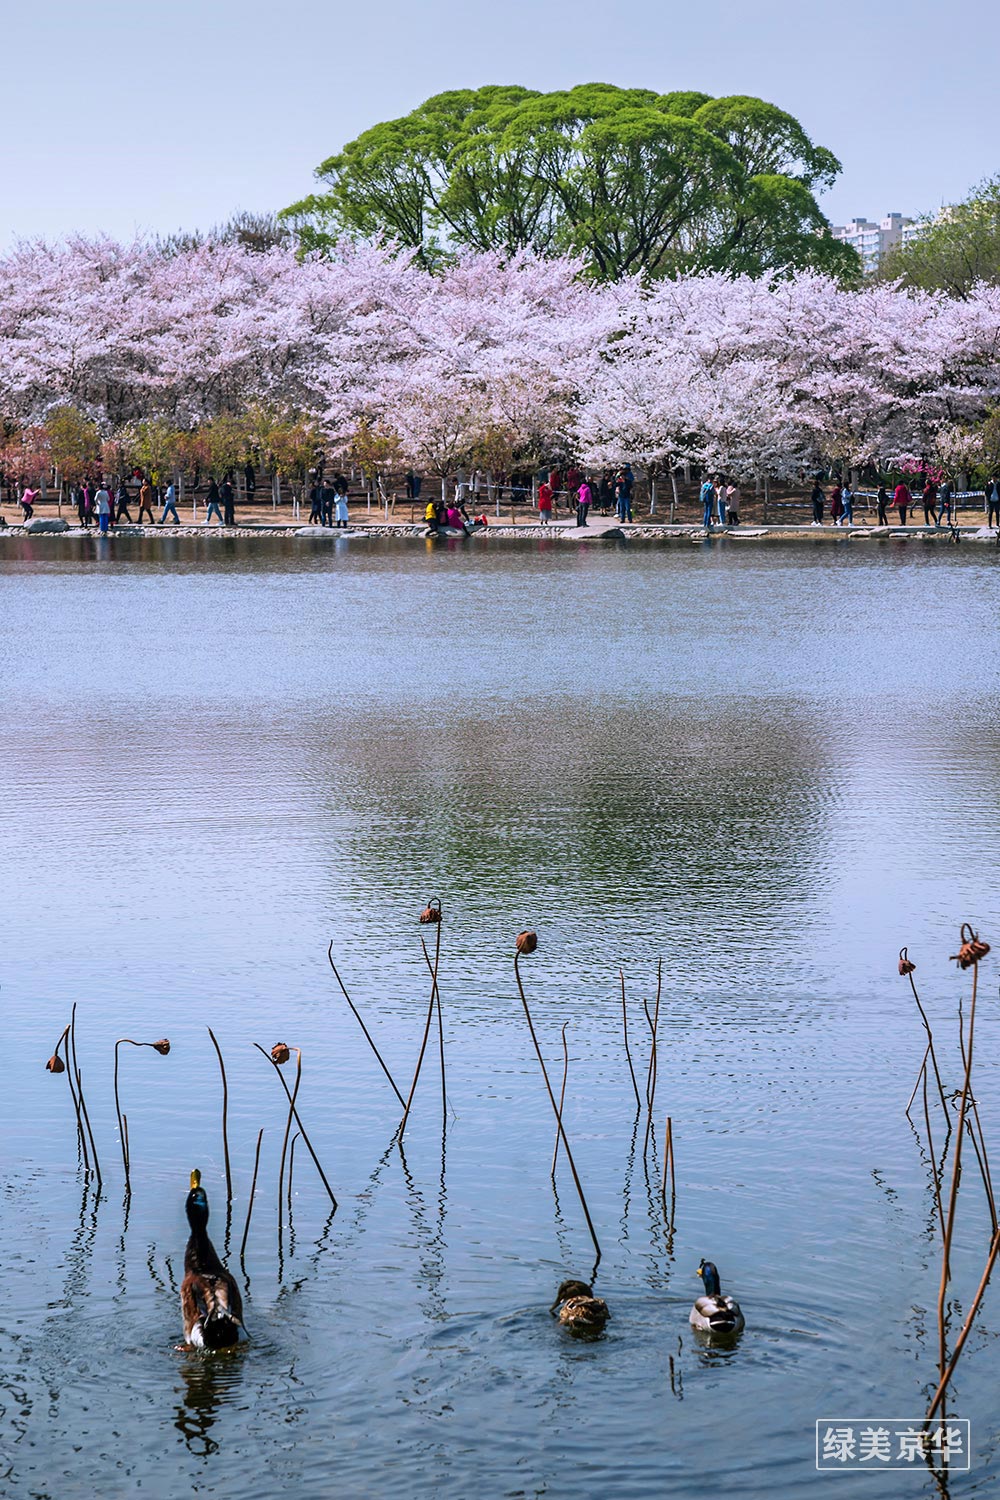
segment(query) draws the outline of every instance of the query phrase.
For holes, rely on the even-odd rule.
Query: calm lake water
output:
[[[903,1114],[924,1047],[896,950],[908,943],[954,1087],[960,1082],[954,1015],[970,981],[947,962],[966,918],[999,946],[1000,560],[993,549],[919,544],[573,546],[209,540],[2,543],[0,585],[4,1042],[0,1056],[0,1490],[15,1497],[500,1497],[809,1497],[828,1483],[813,1470],[816,1419],[920,1417],[934,1379],[937,1253],[926,1148]],[[246,1261],[248,1346],[231,1358],[177,1353],[188,1172],[202,1169],[219,1250],[227,1243],[219,1077],[206,1026],[215,1028],[228,1065],[235,1201],[228,1247],[236,1271],[258,1129],[265,1132]],[[614,1314],[603,1339],[567,1337],[546,1311],[562,1276],[589,1275],[594,1255],[564,1160],[552,1185],[553,1119],[513,982],[513,935],[535,926],[540,948],[521,968],[557,1086],[564,1022],[570,1059],[565,1119],[604,1253],[596,1284]],[[436,1032],[431,1039],[402,1154],[392,1143],[401,1110],[327,968],[327,943],[404,1094],[417,1059],[429,991],[416,914],[432,894],[445,904],[440,972],[450,1117],[444,1141]],[[951,1480],[951,1495],[996,1494],[1000,1473],[996,1369],[1000,1292],[994,1288],[958,1372],[953,1411],[972,1420],[973,1470]],[[250,1043],[302,1046],[301,1114],[340,1201],[334,1215],[300,1140],[279,1245],[278,1165],[286,1109],[277,1077]],[[104,1196],[84,1190],[66,1081],[43,1069],[76,1000],[81,1067],[104,1170]],[[748,1319],[734,1349],[705,1349],[687,1326],[699,1257],[713,1258]],[[663,969],[655,1138],[646,1156],[621,1039],[619,968],[625,970],[634,1061],[643,1075],[658,960]],[[983,964],[977,1045],[979,1108],[1000,1160],[998,952]],[[964,1316],[985,1256],[989,1220],[970,1168],[955,1252],[956,1318]],[[121,1085],[131,1141],[133,1196],[125,1205],[112,1087],[113,1042],[121,1036],[171,1039],[171,1056],[123,1048]],[[839,1496],[937,1494],[925,1469],[913,1475],[841,1475]],[[676,1231],[667,1233],[660,1196],[664,1115],[671,1114],[677,1149]]]

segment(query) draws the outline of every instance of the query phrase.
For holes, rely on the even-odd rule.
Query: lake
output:
[[[922,1030],[896,955],[908,943],[951,1089],[961,1084],[955,1016],[970,983],[948,960],[966,918],[1000,945],[1000,647],[996,550],[898,541],[810,545],[342,541],[6,538],[0,550],[3,954],[0,1476],[12,1497],[430,1497],[802,1497],[814,1495],[816,1420],[921,1416],[934,1383],[938,1249],[925,1137],[903,1114],[923,1053]],[[244,1286],[249,1344],[229,1357],[179,1352],[186,1196],[191,1168],[203,1171],[215,1241]],[[565,1125],[603,1252],[595,1286],[613,1313],[603,1338],[575,1340],[548,1315],[560,1279],[591,1274],[595,1255],[563,1155],[552,1178],[554,1121],[513,978],[513,937],[528,926],[540,940],[520,972],[556,1089],[568,1049]],[[951,1476],[951,1495],[992,1494],[1000,1480],[1000,1438],[993,1385],[1000,1314],[994,1287],[957,1372],[951,1411],[972,1421],[972,1471]],[[432,895],[444,903],[439,972],[448,1105],[445,1131],[436,1023],[400,1151],[398,1103],[330,973],[327,946],[404,1096],[412,1080],[431,992],[417,915]],[[281,1040],[303,1049],[299,1112],[339,1202],[335,1214],[299,1139],[290,1207],[277,1194],[287,1103],[264,1049]],[[80,1168],[67,1079],[43,1071],[75,1001],[82,1075],[105,1181],[97,1197]],[[1000,1160],[998,952],[981,966],[976,1094],[988,1141]],[[715,1261],[748,1322],[734,1347],[705,1347],[687,1325],[701,1256]],[[954,1259],[956,1330],[981,1274],[990,1232],[981,1186],[967,1161]],[[647,1145],[622,1043],[620,971],[624,972],[632,1057],[645,1095],[651,1005],[663,961],[654,1135]],[[171,1039],[171,1055],[122,1047],[120,1088],[129,1123],[132,1193],[125,1198],[111,1074],[117,1038]],[[839,1496],[939,1493],[925,1469],[905,1479],[841,1475]],[[215,1030],[227,1064],[234,1200],[228,1235],[218,1067],[206,1027]],[[676,1141],[676,1216],[670,1232],[661,1197],[665,1116]],[[259,1129],[265,1132],[243,1273],[238,1257]]]

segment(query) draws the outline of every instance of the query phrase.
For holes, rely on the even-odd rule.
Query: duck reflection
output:
[[[181,1434],[189,1451],[198,1456],[208,1456],[218,1451],[220,1442],[210,1435],[222,1408],[230,1404],[241,1386],[244,1370],[244,1352],[246,1344],[221,1351],[201,1352],[186,1357],[179,1367],[184,1386],[183,1402],[177,1408],[174,1424]]]

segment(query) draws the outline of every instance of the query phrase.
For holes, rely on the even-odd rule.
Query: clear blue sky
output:
[[[981,177],[1000,171],[1000,7],[992,0],[684,0],[367,0],[347,5],[326,0],[128,0],[20,0],[5,7],[0,170],[0,246],[18,238],[104,230],[119,235],[210,225],[237,210],[279,208],[311,188],[313,166],[369,125],[406,112],[428,95],[450,88],[508,81],[543,89],[599,80],[625,85],[759,95],[790,111],[843,161],[843,175],[823,204],[831,218],[927,210],[960,197]]]

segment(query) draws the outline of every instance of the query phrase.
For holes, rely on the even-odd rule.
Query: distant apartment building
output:
[[[923,224],[896,212],[888,214],[878,223],[861,218],[855,218],[845,225],[833,227],[831,231],[833,237],[854,247],[860,255],[864,270],[868,272],[876,270],[886,252],[896,244],[907,243],[923,231]]]

